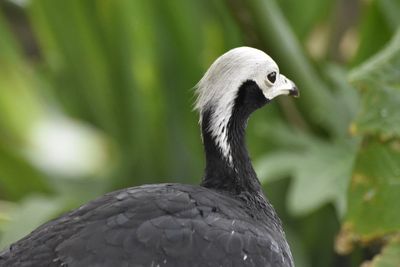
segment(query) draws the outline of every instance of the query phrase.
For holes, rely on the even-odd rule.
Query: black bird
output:
[[[133,266],[137,267],[186,266],[252,266],[293,267],[294,263],[279,218],[263,193],[245,146],[245,128],[250,114],[280,95],[299,95],[294,83],[281,74],[276,63],[262,51],[247,46],[230,50],[215,61],[197,85],[198,98],[196,107],[200,114],[200,121],[206,161],[205,173],[200,186],[179,184],[166,184],[146,185],[124,189],[107,194],[41,226],[0,253],[0,266],[12,267],[45,266],[67,266],[71,267],[104,266]]]

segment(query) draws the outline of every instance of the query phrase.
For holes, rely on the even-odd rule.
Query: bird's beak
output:
[[[270,100],[280,95],[290,95],[295,97],[299,97],[300,95],[299,91],[296,85],[290,80],[283,75],[281,73],[273,86],[268,90],[264,93],[265,97]]]
[[[284,76],[285,75],[280,74],[279,77],[278,81],[274,86],[276,91],[281,93],[282,94],[290,95],[295,97],[299,97],[300,94],[298,89],[294,82]]]

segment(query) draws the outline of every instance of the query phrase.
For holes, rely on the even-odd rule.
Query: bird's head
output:
[[[210,132],[225,157],[229,160],[230,150],[230,145],[228,139],[228,125],[235,113],[235,111],[244,110],[244,112],[239,112],[246,120],[250,113],[280,95],[289,95],[298,96],[299,92],[294,83],[281,74],[277,65],[272,58],[265,53],[257,49],[249,47],[240,47],[231,50],[219,57],[210,67],[197,85],[197,92],[198,96],[196,104],[196,108],[200,114],[200,124],[203,124],[204,117],[207,113],[207,131]]]

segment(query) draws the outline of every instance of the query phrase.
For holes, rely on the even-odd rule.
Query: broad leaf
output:
[[[294,150],[285,150],[272,153],[259,160],[256,165],[256,170],[262,182],[269,182],[281,178],[292,176],[293,178],[289,191],[288,198],[289,211],[295,215],[305,215],[316,210],[326,203],[333,203],[339,215],[343,216],[346,210],[346,195],[348,182],[351,175],[355,152],[358,143],[356,139],[349,141],[345,141],[333,143],[326,143],[314,138],[314,140],[305,148]]]
[[[383,144],[378,141],[371,141],[360,149],[356,162],[351,184],[349,190],[349,208],[345,223],[346,227],[362,237],[363,239],[368,240],[396,231],[400,230],[400,213],[398,212],[398,204],[400,200],[400,145],[399,141],[394,140]]]
[[[400,84],[400,30],[387,47],[360,67],[353,71],[350,77],[354,85],[359,88],[362,96],[362,106],[355,122],[352,127],[353,133],[364,136],[363,144],[359,150],[348,193],[348,211],[339,236],[342,243],[337,250],[345,252],[349,252],[354,241],[366,242],[400,231],[400,214],[398,210],[398,204],[400,200]],[[350,249],[342,249],[346,247]]]
[[[303,215],[320,207],[324,204],[330,202],[334,203],[339,215],[343,215],[346,208],[346,195],[348,180],[351,174],[351,170],[354,158],[354,150],[356,146],[356,142],[349,143],[343,143],[320,145],[313,147],[308,151],[301,155],[296,163],[296,167],[294,173],[294,177],[289,192],[289,200],[288,204],[291,212],[297,215]]]
[[[362,103],[360,111],[353,126],[353,132],[361,134],[379,134],[392,136],[393,135],[400,136],[400,30],[387,48],[372,58],[360,67],[354,70],[350,75],[350,79],[354,86],[358,87],[361,91],[362,97]]]

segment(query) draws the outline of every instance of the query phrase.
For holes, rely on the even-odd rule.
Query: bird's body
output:
[[[14,245],[3,257],[2,266],[127,266],[278,266],[291,266],[290,257],[287,253],[288,247],[284,241],[282,231],[275,214],[267,202],[252,200],[258,196],[246,195],[234,197],[202,187],[176,184],[162,184],[135,187],[110,193],[42,226]]]
[[[231,50],[215,61],[198,85],[198,100],[196,106],[200,113],[200,122],[206,157],[206,165],[204,177],[200,186],[176,184],[147,185],[125,189],[107,194],[42,226],[4,251],[0,253],[0,266],[14,267],[47,266],[134,266],[138,267],[157,266],[246,266],[294,267],[293,261],[280,221],[273,208],[264,195],[248,155],[245,143],[245,128],[250,114],[280,94],[298,94],[297,89],[292,82],[278,72],[278,68],[273,60],[264,53],[253,48],[243,47]]]

